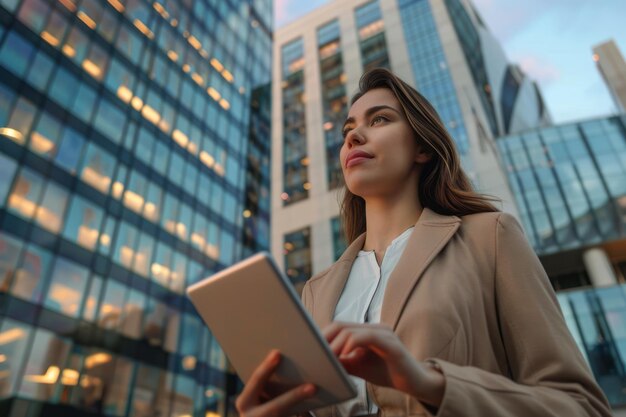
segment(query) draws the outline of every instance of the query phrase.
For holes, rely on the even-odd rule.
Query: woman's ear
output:
[[[423,147],[419,147],[415,158],[415,162],[422,164],[429,162],[432,158],[432,153],[430,152],[425,151]]]

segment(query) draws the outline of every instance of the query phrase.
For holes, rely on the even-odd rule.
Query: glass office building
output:
[[[206,0],[155,1],[137,0],[0,0],[0,416],[86,415],[127,416],[224,416],[238,387],[221,350],[184,295],[186,286],[258,249],[268,247],[269,187],[267,164],[269,140],[269,94],[271,59],[272,4],[269,0],[228,1]]]
[[[523,225],[536,252],[541,255],[588,246],[602,242],[626,238],[626,116],[614,116],[532,130],[501,138],[497,142],[507,169],[509,181],[514,193]]]
[[[498,144],[519,209],[520,216],[527,236],[541,260],[555,289],[569,328],[590,365],[598,381],[614,407],[626,407],[626,119],[623,115],[595,119],[532,130],[498,139]]]
[[[341,226],[337,221],[344,182],[338,154],[343,141],[341,128],[349,110],[349,100],[357,90],[359,78],[365,71],[377,67],[388,68],[412,85],[432,103],[456,143],[465,170],[479,191],[503,198],[505,210],[515,214],[514,199],[500,162],[495,138],[504,134],[544,125],[550,117],[535,83],[510,61],[469,0],[339,0],[330,2],[276,31],[273,73],[273,120],[277,121],[273,128],[272,216],[281,221],[272,223],[272,252],[297,285],[301,285],[309,276],[301,271],[321,272],[336,260],[345,246],[339,232]],[[296,247],[307,241],[311,248],[294,256],[292,247]]]

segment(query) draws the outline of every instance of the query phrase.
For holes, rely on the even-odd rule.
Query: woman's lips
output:
[[[345,166],[346,164],[346,169],[347,168],[360,164],[367,161],[368,160],[373,158],[373,156],[363,151],[354,151],[347,155]]]
[[[347,161],[346,166],[347,168],[360,164],[372,158],[370,157],[358,156],[356,157],[351,158]]]

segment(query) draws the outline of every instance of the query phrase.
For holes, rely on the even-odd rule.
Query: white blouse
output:
[[[378,265],[374,251],[360,251],[352,266],[350,273],[335,310],[334,321],[365,323],[376,323],[380,322],[381,311],[384,293],[390,276],[397,264],[406,246],[409,237],[414,227],[411,227],[394,239],[386,251],[380,266]],[[357,388],[358,396],[338,405],[339,415],[343,417],[373,414],[378,411],[376,404],[368,399],[365,382],[362,378],[351,377]]]

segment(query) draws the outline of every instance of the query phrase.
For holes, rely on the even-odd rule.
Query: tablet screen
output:
[[[312,410],[345,401],[356,396],[356,390],[343,368],[337,360],[315,324],[305,310],[291,284],[279,271],[268,253],[259,253],[189,287],[187,293],[195,307],[221,346],[232,365],[242,380],[246,382],[256,368],[272,349],[278,349],[283,356],[272,382],[272,389],[281,392],[304,383],[313,383],[318,387],[315,396],[301,403],[291,411],[295,413]]]

